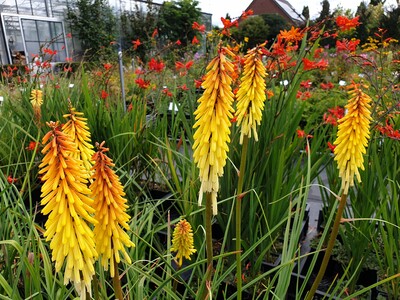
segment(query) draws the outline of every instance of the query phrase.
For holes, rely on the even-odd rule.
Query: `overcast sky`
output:
[[[216,25],[221,26],[220,18],[225,17],[227,12],[232,17],[237,17],[248,7],[252,0],[198,0],[200,4],[199,5],[203,12],[211,13],[213,18],[213,24]],[[321,4],[322,0],[288,0],[300,15],[305,5],[309,7],[311,19],[312,18],[318,17],[321,10]],[[329,0],[331,10],[339,6],[346,9],[348,8],[353,10],[354,13],[361,1],[355,0]],[[396,5],[396,0],[387,0],[385,5]],[[364,2],[369,3],[369,0],[367,0]]]

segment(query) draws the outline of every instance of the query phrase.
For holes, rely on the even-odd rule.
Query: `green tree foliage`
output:
[[[134,11],[126,11],[122,13],[121,18],[121,27],[123,39],[122,42],[122,48],[130,53],[133,49],[132,41],[137,41],[138,39],[141,44],[134,51],[135,55],[139,56],[143,60],[151,47],[153,41],[151,41],[152,35],[154,31],[157,27],[158,16],[158,12],[157,8],[153,5],[151,1],[148,1],[146,5],[146,9],[142,9],[144,8],[136,3]]]
[[[290,28],[290,25],[287,20],[282,17],[281,15],[277,14],[263,14],[265,15],[261,15],[265,23],[268,27],[268,34],[263,38],[270,42],[270,41],[274,40],[281,30],[288,29]]]
[[[243,41],[245,37],[249,38],[248,42],[243,49],[246,50],[252,48],[261,43],[265,42],[270,34],[270,28],[265,22],[262,16],[255,16],[245,20],[240,23],[238,28],[232,30],[232,37],[239,42]]]
[[[394,39],[400,40],[400,6],[396,7],[398,8],[393,8],[385,14],[382,17],[382,28],[388,29],[387,30],[386,36],[389,37],[396,38]]]
[[[117,26],[116,18],[111,8],[106,0],[77,0],[68,6],[67,19],[71,26],[72,31],[79,39],[81,43],[82,49],[86,55],[93,59],[96,59],[99,50],[103,48],[107,49],[111,42],[116,40]]]
[[[179,1],[164,2],[160,9],[159,14],[158,25],[157,25],[161,39],[165,42],[171,41],[173,42],[180,40],[183,46],[189,44],[197,33],[192,27],[193,22],[201,22],[201,11],[198,6],[199,2],[195,0],[181,0]]]
[[[330,4],[328,0],[323,0],[321,3],[322,9],[319,16],[316,20],[318,22],[320,22],[327,19],[331,17],[330,6]]]
[[[310,18],[309,6],[308,8],[308,6],[304,6],[302,12],[302,16],[307,20],[311,19]]]
[[[369,35],[369,30],[367,26],[368,25],[368,21],[370,17],[370,12],[365,2],[361,2],[357,9],[356,14],[359,18],[360,25],[357,27],[356,32],[357,36],[360,40],[363,45],[366,42]]]

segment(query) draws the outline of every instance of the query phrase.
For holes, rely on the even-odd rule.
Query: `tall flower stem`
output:
[[[115,257],[113,257],[114,263],[113,262],[114,267],[114,271],[113,284],[114,289],[115,299],[122,300],[124,299],[123,296],[122,288],[120,280],[119,272],[118,268],[118,264],[115,259]]]
[[[307,296],[306,300],[312,300],[315,293],[325,273],[332,251],[338,234],[340,222],[343,214],[344,209],[346,205],[347,198],[347,194],[342,193],[335,219],[325,252],[319,271],[315,280]]]
[[[206,292],[208,295],[208,286],[211,290],[211,285],[213,269],[213,254],[212,231],[212,219],[213,215],[212,200],[212,193],[207,191],[206,195],[206,199],[205,220],[206,242],[207,267],[206,274],[206,286],[204,290],[204,296]],[[202,297],[202,299],[206,299],[206,297]]]
[[[238,185],[237,189],[236,212],[236,252],[237,250],[236,257],[236,268],[237,290],[237,299],[240,300],[242,299],[242,278],[241,249],[241,202],[243,197],[242,193],[243,189],[244,176],[245,172],[248,143],[249,138],[248,135],[244,135],[243,140],[241,158],[239,174]]]

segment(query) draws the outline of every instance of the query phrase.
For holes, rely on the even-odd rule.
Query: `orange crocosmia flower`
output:
[[[198,22],[193,22],[192,27],[193,29],[203,33],[204,31],[205,33],[205,29],[206,29],[204,24],[200,25]]]
[[[179,86],[179,88],[185,91],[189,90],[189,89],[186,84],[181,85],[183,86]]]
[[[308,78],[307,80],[301,81],[300,86],[304,88],[309,89],[311,87],[312,83]]]
[[[159,73],[162,72],[165,66],[165,64],[161,61],[162,60],[158,61],[153,58],[152,58],[148,64],[150,70],[153,70]]]
[[[191,43],[194,45],[197,44],[199,44],[199,41],[196,36],[194,36]]]
[[[240,17],[241,20],[244,20],[248,18],[246,17],[253,15],[254,13],[254,12],[251,8],[250,10],[242,12],[242,15]]]
[[[154,37],[158,35],[158,30],[159,29],[155,28],[152,34],[152,38],[156,38]]]
[[[318,48],[316,49],[315,50],[313,56],[315,58],[320,58],[320,54],[323,53],[324,49],[322,48]]]
[[[106,99],[109,95],[105,90],[101,90],[101,97],[102,99]]]
[[[348,19],[347,17],[343,16],[338,16],[336,19],[336,23],[340,30],[343,31],[349,30],[356,27],[360,24],[358,20],[359,20],[359,16],[356,16],[356,17],[352,19]]]
[[[385,126],[377,125],[376,127],[380,132],[381,134],[386,136],[392,139],[400,140],[400,132],[397,128],[397,130],[394,129],[392,125],[390,125],[388,120],[386,120],[386,124]]]
[[[137,46],[140,46],[142,44],[138,38],[136,41],[132,41],[134,51],[135,50],[139,47]]]
[[[315,63],[316,68],[321,69],[326,69],[328,66],[328,61],[324,59],[319,60],[316,64]]]
[[[110,70],[112,68],[112,64],[108,63],[106,63],[103,65],[106,70]]]
[[[298,138],[313,138],[313,135],[307,134],[302,130],[298,129],[296,130]]]
[[[168,97],[172,97],[173,95],[169,90],[168,88],[164,88],[162,91],[162,93],[168,96]]]
[[[273,97],[274,95],[273,91],[269,89],[268,88],[265,92],[267,96],[267,99],[269,99]]]
[[[195,85],[196,88],[200,88],[203,82],[202,80],[198,80],[194,79]]]
[[[289,31],[285,30],[281,30],[279,35],[288,42],[297,42],[301,40],[302,40],[304,34],[302,33],[300,28],[294,28],[293,25]]]
[[[143,89],[147,89],[150,85],[150,82],[146,80],[143,79],[143,78],[139,78],[135,80],[135,82],[139,87]]]
[[[323,59],[319,60],[318,62],[312,61],[306,58],[304,58],[302,59],[303,63],[303,68],[306,72],[306,70],[319,69],[323,69],[327,68],[328,64],[328,61]]]
[[[353,39],[349,41],[347,39],[343,39],[342,41],[337,40],[336,43],[336,50],[337,52],[346,51],[353,52],[355,51],[357,46],[360,42],[360,40],[358,39]]]
[[[327,90],[334,88],[334,85],[330,82],[326,83],[321,83],[320,86],[322,89]]]
[[[306,58],[304,58],[302,59],[303,63],[303,66],[304,70],[310,70],[315,68],[315,63]]]
[[[179,62],[175,62],[175,66],[176,70],[184,69],[185,67],[183,63],[178,61]]]
[[[327,145],[329,149],[330,149],[333,154],[336,147],[336,145],[334,145],[329,142],[328,141]]]
[[[28,146],[25,148],[30,151],[36,150],[35,149],[38,144],[38,146],[41,144],[34,141],[30,141]]]
[[[10,184],[12,184],[16,182],[17,182],[18,179],[17,178],[13,178],[10,174],[7,178],[7,182]]]
[[[233,23],[231,20],[223,18],[222,16],[221,18],[221,22],[223,23],[224,29],[228,29],[234,26],[237,27],[239,26],[238,20],[234,20]]]

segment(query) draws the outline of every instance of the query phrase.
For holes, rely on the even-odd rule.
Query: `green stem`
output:
[[[206,200],[205,219],[206,241],[207,268],[206,275],[206,286],[204,290],[205,295],[201,298],[204,299],[208,298],[206,297],[208,293],[208,286],[211,290],[211,284],[213,269],[213,254],[212,231],[212,215],[213,217],[212,208],[212,195],[209,191],[206,194]]]
[[[245,171],[246,165],[246,159],[248,146],[248,142],[249,138],[246,134],[243,139],[241,158],[239,174],[238,185],[237,190],[236,213],[236,256],[236,268],[237,290],[237,299],[240,300],[242,299],[242,274],[241,251],[241,204],[243,196],[242,194]]]
[[[99,283],[96,273],[93,276],[93,281],[92,279],[93,287],[93,293],[94,291],[93,297],[95,300],[99,300],[100,298],[99,287]],[[87,298],[87,299],[91,299],[89,298],[91,297]]]
[[[331,233],[325,253],[319,271],[315,280],[307,296],[306,300],[312,300],[315,293],[325,273],[332,251],[338,234],[339,228],[340,223],[344,209],[346,205],[347,198],[347,194],[342,193],[340,201]]]
[[[124,299],[120,280],[119,275],[118,264],[115,260],[115,257],[113,257],[114,263],[114,271],[113,284],[115,296],[115,299],[122,300]]]

